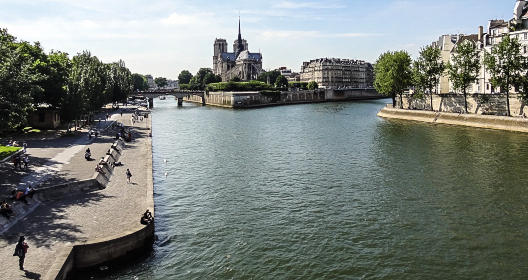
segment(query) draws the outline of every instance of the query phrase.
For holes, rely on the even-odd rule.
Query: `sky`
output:
[[[183,69],[196,73],[200,67],[212,68],[214,38],[223,38],[227,40],[230,52],[238,33],[238,18],[240,14],[243,38],[247,40],[251,52],[263,52],[263,69],[269,70],[284,66],[299,72],[303,61],[324,57],[359,59],[374,63],[382,52],[393,50],[406,50],[415,58],[419,52],[420,48],[436,40],[441,34],[477,33],[479,24],[487,28],[489,19],[512,19],[515,0],[343,0],[309,1],[287,0],[251,0],[229,1],[199,0],[190,1],[170,0],[0,0],[0,28],[7,28],[9,33],[22,40],[41,43],[46,51],[55,50],[65,51],[72,56],[87,49],[106,63],[123,59],[132,72],[175,79]]]

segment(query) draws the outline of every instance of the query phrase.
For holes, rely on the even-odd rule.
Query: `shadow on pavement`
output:
[[[9,231],[5,233],[3,237],[11,246],[17,243],[19,235],[24,235],[26,238],[39,247],[50,247],[56,242],[73,242],[80,241],[79,235],[83,233],[79,225],[80,221],[68,221],[68,207],[74,205],[82,207],[93,207],[95,203],[108,198],[114,197],[105,195],[99,192],[90,192],[64,198],[60,200],[47,202],[35,209],[31,215],[14,225]],[[86,217],[86,219],[94,219],[94,217]]]

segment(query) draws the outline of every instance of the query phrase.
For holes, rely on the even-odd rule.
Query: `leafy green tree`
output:
[[[484,62],[491,75],[491,83],[496,87],[500,87],[501,92],[506,92],[507,108],[507,113],[509,117],[511,115],[510,110],[509,94],[511,86],[519,84],[521,76],[521,72],[526,72],[527,67],[526,66],[525,59],[521,54],[521,44],[516,38],[512,38],[507,34],[498,45],[492,47],[491,54],[485,54]]]
[[[288,82],[287,78],[282,75],[279,75],[276,80],[275,83],[275,87],[278,88],[283,89],[287,89],[288,87]]]
[[[85,114],[89,114],[89,120],[91,120],[91,115],[110,100],[109,96],[105,94],[107,79],[107,66],[102,63],[97,57],[93,56],[87,50],[82,53],[77,55],[72,58],[72,68],[69,79],[68,88],[69,89],[65,104],[63,104],[63,116],[68,120],[76,120]]]
[[[431,110],[433,110],[433,90],[437,88],[439,81],[440,77],[445,70],[445,66],[441,59],[441,52],[439,48],[432,46],[427,46],[421,50],[419,58],[414,62],[413,67],[413,81],[418,90],[425,94],[427,90],[430,95],[430,102]]]
[[[230,81],[231,82],[241,82],[241,79],[237,76],[233,77]]]
[[[44,102],[55,108],[60,108],[64,99],[68,92],[67,86],[72,64],[67,53],[56,51],[52,51],[48,56],[48,69],[45,81],[41,84],[44,90],[43,97]]]
[[[208,85],[208,84],[217,82],[216,76],[212,73],[207,73],[204,77],[203,83],[204,85]]]
[[[374,86],[379,93],[389,96],[391,96],[393,103],[393,107],[396,107],[396,95],[400,94],[400,104],[403,109],[403,100],[402,96],[404,91],[412,84],[412,80],[411,59],[408,53],[404,51],[397,51],[395,52],[386,52],[379,57],[374,68],[375,74]]]
[[[265,72],[260,73],[257,78],[258,81],[265,82],[269,84],[272,84],[276,81],[277,77],[281,75],[279,70],[274,70],[273,71]]]
[[[313,90],[318,89],[318,83],[315,81],[310,81],[307,86],[307,87],[309,90]]]
[[[156,77],[154,80],[154,81],[158,87],[162,88],[166,86],[168,83],[167,79],[162,77]]]
[[[131,76],[133,87],[133,91],[143,91],[148,89],[148,83],[146,77],[140,74],[136,73],[135,73],[131,75]]]
[[[187,70],[183,70],[178,76],[178,80],[180,84],[189,84],[191,79],[194,76]]]
[[[106,88],[106,94],[110,97],[112,102],[117,102],[119,101],[124,102],[132,91],[133,87],[132,80],[132,75],[128,68],[126,68],[124,61],[120,60],[116,62],[108,64],[108,68]]]
[[[33,97],[35,93],[41,91],[37,84],[40,78],[33,70],[33,58],[26,53],[22,48],[19,48],[15,37],[9,34],[7,29],[0,29],[0,120],[1,126],[0,130],[9,130],[19,128],[27,123],[28,115],[33,109]]]
[[[456,45],[451,59],[453,63],[448,63],[447,67],[449,76],[455,90],[461,90],[464,96],[465,113],[468,113],[467,102],[467,90],[469,86],[477,80],[478,75],[480,68],[480,60],[479,53],[474,43],[468,40],[466,40]]]

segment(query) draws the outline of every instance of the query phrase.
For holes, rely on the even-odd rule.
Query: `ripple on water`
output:
[[[528,137],[522,134],[380,119],[375,116],[384,102],[330,103],[268,108],[255,110],[227,110],[186,105],[183,109],[176,108],[173,100],[156,101],[153,117],[153,139],[157,240],[152,256],[140,265],[113,272],[107,279],[202,279],[521,279],[528,274],[528,252],[519,248],[528,248],[528,209],[528,175],[525,171],[528,161]]]

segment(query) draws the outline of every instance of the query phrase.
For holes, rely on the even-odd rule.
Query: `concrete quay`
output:
[[[81,138],[71,140],[73,144],[58,148],[54,156],[61,154],[70,159],[63,161],[41,187],[42,194],[36,194],[38,201],[30,200],[30,205],[37,205],[31,212],[9,228],[0,238],[0,251],[2,279],[73,279],[76,271],[130,256],[134,252],[150,245],[153,239],[154,225],[145,226],[140,224],[140,217],[147,208],[154,214],[151,140],[149,136],[150,128],[150,118],[132,124],[130,111],[121,114],[113,114],[112,119],[123,123],[132,129],[133,140],[120,148],[120,155],[105,156],[106,152],[115,141],[110,133],[86,143],[86,134]],[[84,151],[89,146],[93,156],[97,160],[101,157],[116,158],[125,164],[105,173],[112,175],[102,179],[93,171],[97,161],[87,162],[84,158]],[[24,267],[25,271],[18,270],[18,258],[12,256],[15,245],[19,235],[24,235],[29,246]],[[131,184],[127,184],[125,172],[128,167],[133,175]],[[89,186],[88,182],[95,182],[107,187],[102,189]],[[34,176],[40,177],[38,170],[34,170]],[[61,182],[60,188],[52,182]]]
[[[317,90],[284,91],[275,94],[269,93],[262,93],[257,91],[243,92],[210,92],[205,94],[205,105],[236,109],[253,108],[272,106],[300,104],[313,103],[358,100],[378,99],[385,98],[373,89],[321,89]],[[189,95],[183,99],[189,102],[204,104],[203,98],[195,95]]]
[[[517,117],[494,116],[486,115],[450,113],[418,110],[410,110],[393,108],[392,105],[386,105],[378,114],[379,117],[391,119],[396,119],[434,123],[464,126],[490,129],[511,131],[528,133],[528,119]]]

